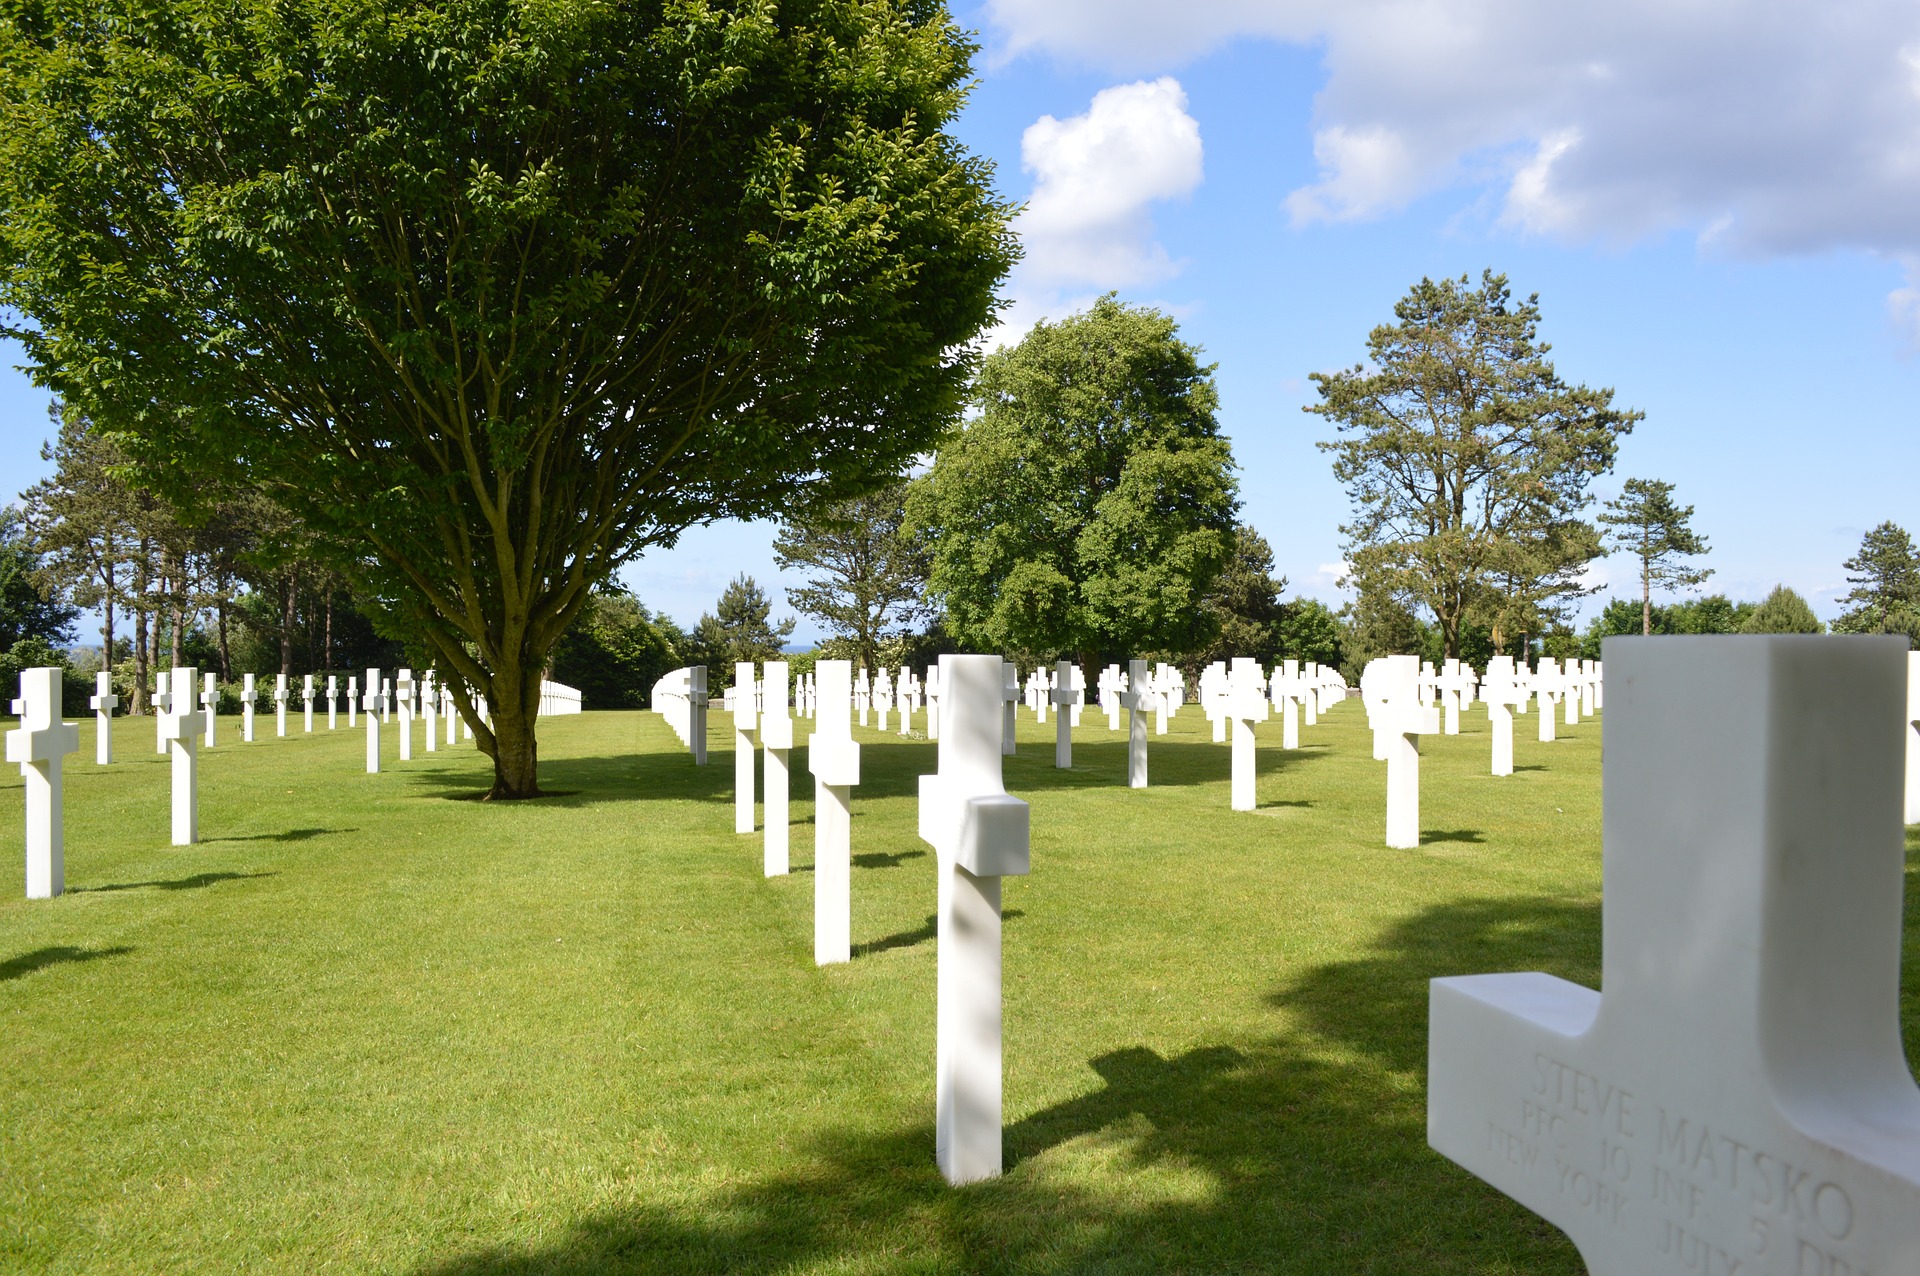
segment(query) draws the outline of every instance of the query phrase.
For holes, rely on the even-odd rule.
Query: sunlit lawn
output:
[[[730,719],[716,712],[711,765],[696,769],[654,714],[589,714],[542,725],[544,801],[516,806],[473,802],[488,773],[470,744],[428,755],[368,777],[358,730],[241,744],[229,723],[202,768],[202,846],[168,847],[167,771],[147,719],[121,721],[112,768],[94,766],[89,723],[67,772],[67,896],[47,903],[22,900],[18,774],[0,791],[0,1269],[38,1271],[720,1272],[1174,1271],[1578,1273],[1578,1260],[1559,1234],[1426,1149],[1423,1132],[1426,981],[1436,974],[1538,968],[1593,984],[1599,961],[1599,724],[1587,723],[1542,746],[1522,719],[1515,777],[1490,779],[1485,712],[1425,748],[1421,851],[1383,848],[1384,779],[1351,701],[1283,754],[1277,721],[1262,728],[1260,810],[1228,811],[1228,753],[1191,706],[1152,747],[1152,790],[1125,789],[1122,737],[1088,712],[1070,773],[1052,768],[1052,728],[1023,719],[1008,785],[1033,803],[1033,873],[1006,886],[1007,1177],[963,1192],[944,1188],[931,1159],[935,863],[914,834],[914,777],[933,766],[933,745],[867,730],[855,821],[854,962],[822,972],[811,961],[810,801],[796,801],[793,875],[764,880],[758,838],[732,834]],[[796,749],[796,795],[811,796]]]

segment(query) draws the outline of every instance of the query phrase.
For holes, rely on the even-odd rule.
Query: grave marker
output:
[[[1602,993],[1537,972],[1434,979],[1430,994],[1428,1139],[1434,1148],[1566,1231],[1594,1276],[1689,1272],[1731,1276],[1883,1276],[1920,1271],[1920,1097],[1900,1046],[1899,1001],[1903,859],[1899,709],[1906,669],[1900,638],[1695,637],[1607,639],[1619,700],[1605,723]]]
[[[286,716],[289,691],[286,674],[277,674],[273,697],[276,714],[276,736],[283,739],[286,735]]]
[[[64,849],[62,771],[64,756],[78,750],[78,725],[59,720],[63,691],[62,670],[51,667],[32,667],[20,674],[20,699],[14,703],[21,722],[6,734],[7,761],[19,764],[25,787],[25,890],[28,900],[58,897],[64,890]]]
[[[816,730],[808,737],[808,763],[815,782],[815,957],[817,966],[850,961],[850,839],[851,831],[850,788],[860,782],[860,747],[851,734],[851,701],[854,691],[850,661],[822,660],[816,663],[816,687],[820,697]]]
[[[312,674],[303,675],[302,694],[304,725],[304,733],[310,735],[313,731],[313,705],[315,689],[314,678]]]
[[[1398,654],[1371,660],[1363,672],[1361,691],[1374,735],[1374,757],[1388,762],[1386,846],[1397,849],[1413,849],[1419,847],[1419,735],[1439,732],[1439,709],[1421,705],[1418,701],[1420,673],[1417,657]]]
[[[1905,691],[1905,712],[1906,724],[1904,732],[1905,784],[1904,794],[1905,820],[1906,824],[1920,824],[1920,650],[1908,653],[1907,680]]]
[[[1010,756],[1016,753],[1017,724],[1017,706],[1019,701],[1020,689],[1017,666],[1010,662],[1003,662],[1003,693],[1002,754]]]
[[[754,683],[754,663],[736,661],[731,708],[735,772],[735,834],[751,834],[755,829],[755,750],[753,736],[756,726]]]
[[[204,745],[208,748],[216,747],[216,729],[218,701],[218,685],[215,674],[208,672],[203,677],[199,702],[205,717]]]
[[[399,761],[409,761],[412,757],[412,725],[415,684],[411,668],[400,668],[393,683],[400,710],[399,738]]]
[[[785,875],[789,872],[790,827],[789,804],[790,774],[790,755],[793,739],[793,723],[788,711],[788,664],[783,661],[771,661],[763,665],[765,696],[760,728],[765,770],[764,782],[765,830],[763,845],[764,872],[767,877]]]
[[[1147,731],[1146,712],[1159,700],[1153,690],[1146,660],[1130,660],[1126,685],[1121,698],[1128,715],[1127,783],[1129,787],[1142,789],[1148,787]]]
[[[350,730],[356,725],[360,695],[359,680],[357,675],[350,675],[347,681],[345,698],[348,712]]]
[[[1555,710],[1564,691],[1558,666],[1555,658],[1541,657],[1533,681],[1533,689],[1538,699],[1538,740],[1543,743],[1555,741]]]
[[[366,769],[369,774],[379,773],[380,767],[380,720],[379,713],[383,684],[379,670],[371,667],[367,672],[364,684],[364,702],[362,706],[367,721],[366,742]]]
[[[1513,775],[1513,722],[1515,714],[1525,712],[1530,693],[1517,677],[1512,656],[1490,657],[1480,695],[1487,706],[1491,732],[1491,774],[1496,777]]]
[[[176,667],[172,672],[169,710],[162,718],[162,725],[171,753],[171,839],[174,846],[191,845],[197,843],[197,745],[205,724],[203,711],[191,707],[194,703],[192,691],[198,680],[198,670],[193,667]]]
[[[243,674],[242,715],[243,742],[254,742],[254,720],[257,695],[254,674]]]
[[[438,726],[441,697],[437,681],[432,670],[427,670],[422,676],[420,701],[426,753],[435,753],[438,747]]]
[[[1050,694],[1056,709],[1056,748],[1055,767],[1061,769],[1070,769],[1072,765],[1072,736],[1073,714],[1083,697],[1083,691],[1075,684],[1073,662],[1062,660],[1057,663],[1054,687]]]
[[[1460,735],[1460,722],[1463,709],[1471,703],[1476,681],[1472,669],[1456,659],[1447,659],[1437,683],[1441,698],[1443,713],[1443,735]]]
[[[160,719],[166,710],[171,692],[169,672],[156,670],[153,703],[155,714],[156,744],[156,754],[165,755],[167,751],[167,744],[163,733]]]
[[[1003,1169],[1002,876],[1027,874],[1030,866],[1029,806],[1005,792],[996,726],[996,701],[1004,703],[1004,682],[997,656],[950,655],[941,657],[942,681],[948,699],[946,732],[938,748],[938,772],[919,779],[919,836],[936,849],[939,861],[937,936],[936,1159],[947,1182],[955,1186],[998,1176]]]
[[[109,765],[112,761],[112,711],[119,703],[118,696],[112,692],[112,672],[103,669],[96,674],[96,690],[89,700],[89,707],[96,712],[96,765]]]
[[[337,729],[337,719],[336,715],[338,690],[337,686],[336,675],[327,675],[324,696],[327,712],[327,725],[329,732]]]
[[[1254,725],[1267,719],[1270,707],[1266,694],[1266,680],[1256,660],[1248,658],[1235,658],[1229,677],[1226,711],[1232,725],[1230,806],[1235,811],[1250,811],[1256,809],[1256,753]]]

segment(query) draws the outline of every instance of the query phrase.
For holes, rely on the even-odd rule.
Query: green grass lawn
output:
[[[1425,742],[1422,850],[1384,849],[1384,765],[1372,762],[1360,704],[1350,700],[1282,753],[1277,722],[1261,727],[1259,811],[1229,812],[1227,753],[1192,706],[1152,745],[1152,790],[1124,788],[1124,738],[1087,713],[1069,773],[1051,767],[1053,727],[1023,720],[1007,786],[1032,803],[1033,875],[1006,883],[1006,1177],[953,1192],[932,1164],[935,862],[915,836],[915,776],[934,767],[934,745],[862,730],[864,784],[855,793],[852,964],[822,971],[812,965],[810,800],[795,802],[794,873],[764,880],[759,837],[732,834],[730,719],[717,712],[710,765],[696,769],[655,714],[603,713],[551,720],[542,727],[544,801],[513,806],[475,802],[490,773],[470,745],[428,756],[366,776],[362,733],[348,730],[242,745],[228,720],[202,768],[201,846],[168,847],[167,771],[148,719],[121,720],[112,768],[94,766],[90,722],[67,769],[67,896],[23,901],[19,776],[6,767],[0,825],[0,1270],[373,1272],[474,1276],[527,1272],[1229,1272],[1579,1273],[1579,1260],[1560,1234],[1425,1148],[1425,986],[1436,975],[1535,968],[1594,985],[1599,963],[1599,723],[1540,746],[1521,720],[1514,777],[1489,778],[1486,714],[1470,712],[1463,736]],[[812,795],[796,749],[796,794]]]

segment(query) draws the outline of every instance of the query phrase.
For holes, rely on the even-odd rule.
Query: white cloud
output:
[[[1678,229],[1710,238],[1718,250],[1767,256],[1852,247],[1894,255],[1920,254],[1920,9],[1909,0],[1561,0],[1191,0],[1178,6],[1144,0],[988,0],[1005,56],[1033,52],[1136,72],[1171,69],[1237,36],[1318,43],[1327,77],[1316,102],[1313,143],[1320,176],[1288,197],[1287,210],[1298,223],[1391,214],[1422,194],[1457,184],[1492,190],[1509,226],[1570,239],[1622,241]]]
[[[1890,292],[1887,300],[1889,317],[1895,328],[1911,346],[1920,350],[1920,255],[1907,254],[1901,259],[1905,274],[1905,285]]]
[[[1034,175],[1035,187],[1015,227],[1027,251],[1021,272],[1029,284],[1119,287],[1169,279],[1179,269],[1153,237],[1150,207],[1157,201],[1185,196],[1201,183],[1203,151],[1198,123],[1186,112],[1187,96],[1176,79],[1166,77],[1106,88],[1095,95],[1087,112],[1064,120],[1045,115],[1027,129],[1022,140],[1023,168]]]

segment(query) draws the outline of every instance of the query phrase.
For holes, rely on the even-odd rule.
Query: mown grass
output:
[[[935,863],[914,834],[914,784],[935,746],[864,730],[864,785],[855,792],[854,962],[824,972],[811,964],[810,801],[795,802],[794,873],[764,880],[758,839],[731,833],[729,719],[718,713],[711,765],[695,769],[655,715],[590,714],[543,724],[543,784],[560,795],[520,806],[475,802],[488,773],[470,745],[424,757],[367,777],[359,731],[239,744],[232,728],[202,766],[202,845],[167,846],[166,764],[153,753],[151,720],[122,721],[112,768],[92,765],[90,724],[67,772],[68,896],[23,901],[17,774],[0,786],[0,1268],[28,1271],[367,1271],[472,1276],[541,1272],[1232,1272],[1578,1273],[1578,1259],[1560,1234],[1425,1148],[1425,982],[1434,975],[1537,968],[1593,985],[1599,958],[1599,724],[1584,724],[1543,747],[1523,720],[1515,777],[1488,778],[1485,714],[1425,748],[1422,850],[1382,847],[1384,776],[1350,701],[1283,754],[1276,723],[1262,727],[1260,810],[1228,811],[1228,754],[1190,707],[1152,747],[1153,789],[1124,789],[1123,740],[1089,712],[1068,773],[1052,768],[1052,726],[1023,721],[1007,784],[1032,803],[1034,874],[1006,885],[1007,1176],[963,1192],[944,1188],[931,1160]]]

